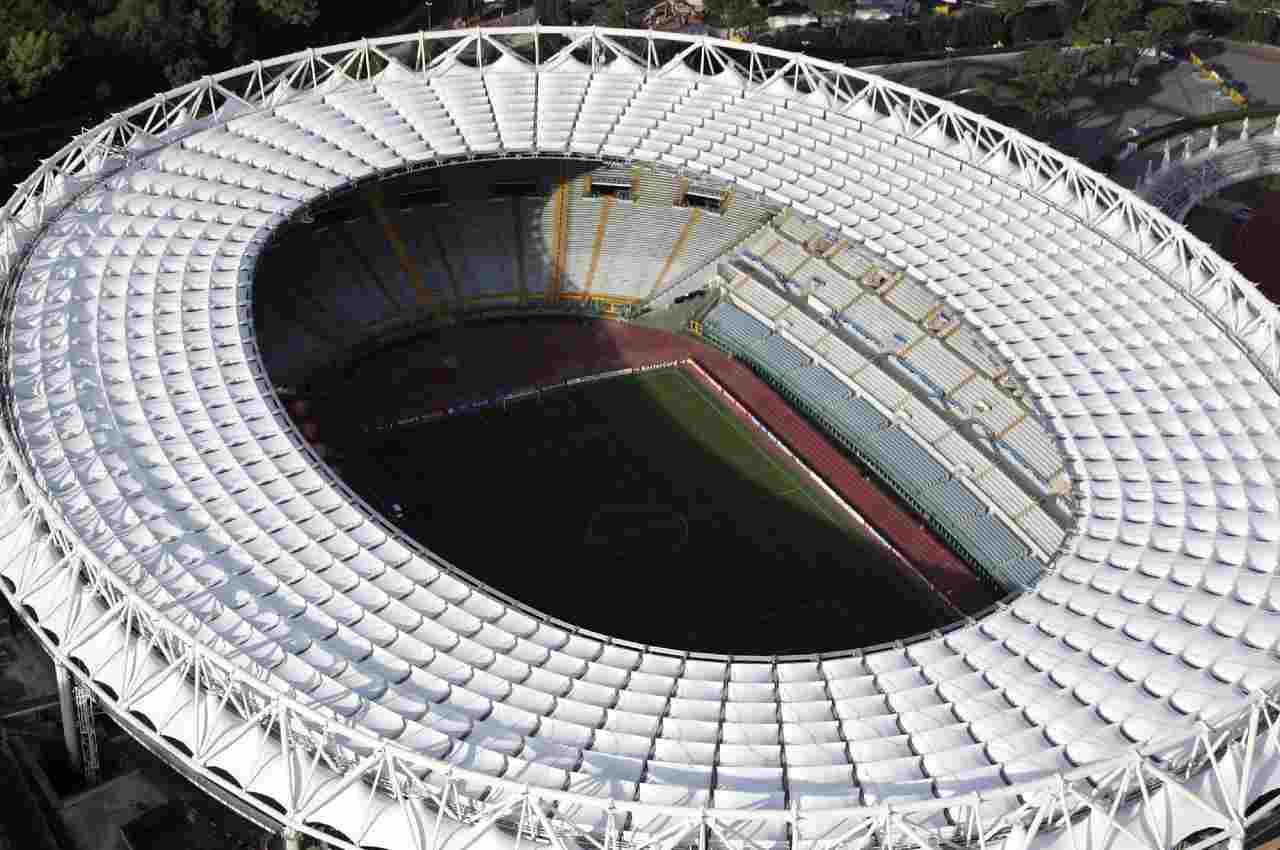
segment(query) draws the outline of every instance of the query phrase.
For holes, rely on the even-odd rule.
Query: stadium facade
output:
[[[1276,308],[1205,246],[1143,201],[1054,151],[951,104],[840,66],[751,45],[625,30],[535,28],[420,34],[312,50],[209,77],[143,103],[82,134],[25,181],[0,215],[5,276],[2,589],[54,658],[127,729],[208,791],[259,820],[349,846],[396,848],[549,843],[558,848],[815,846],[1242,847],[1248,827],[1270,815],[1280,783],[1275,704],[1277,606],[1270,585],[1279,558]],[[721,342],[840,391],[883,418],[901,457],[943,464],[948,480],[988,479],[925,450],[917,425],[885,416],[906,345],[843,367],[836,356],[866,351],[839,322],[858,300],[902,286],[933,301],[917,323],[941,364],[948,332],[974,335],[1017,385],[1062,465],[1013,512],[992,489],[980,514],[1021,541],[1000,563],[1031,557],[1025,590],[979,619],[893,646],[806,657],[720,657],[630,644],[544,617],[433,558],[345,488],[295,429],[264,368],[252,318],[256,260],[281,226],[359,182],[459,163],[520,158],[574,158],[597,168],[652,166],[714,184],[777,213],[769,228],[809,227],[865,260],[846,305],[824,301],[812,279],[796,291],[749,251],[707,261],[632,303],[652,306],[711,282]],[[572,295],[563,264],[538,288],[526,286],[517,308]],[[1038,509],[1058,528],[1042,547],[1021,519]],[[801,318],[828,329],[806,338]],[[839,266],[824,240],[821,261]]]

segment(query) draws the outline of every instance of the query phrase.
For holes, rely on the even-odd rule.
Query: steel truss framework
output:
[[[162,690],[184,689],[194,748],[152,735],[148,741],[189,773],[284,826],[345,846],[378,846],[378,824],[392,813],[410,823],[413,847],[466,849],[476,843],[538,841],[562,850],[583,845],[598,848],[756,847],[749,825],[786,825],[789,844],[847,848],[976,846],[1093,848],[1122,844],[1157,850],[1196,835],[1192,850],[1226,839],[1239,848],[1247,827],[1280,806],[1276,799],[1245,816],[1249,803],[1274,786],[1280,769],[1280,706],[1261,691],[1246,705],[1189,731],[1047,779],[947,799],[824,811],[821,831],[801,808],[727,810],[646,804],[543,789],[459,768],[387,741],[270,685],[268,672],[201,643],[98,558],[77,536],[27,464],[9,400],[0,437],[6,518],[0,532],[2,590],[58,663],[69,665],[102,705],[143,736],[140,707]],[[584,50],[594,63],[623,54],[655,75],[684,64],[706,74],[733,68],[753,88],[785,82],[844,116],[893,119],[904,138],[962,144],[972,165],[991,168],[1102,233],[1125,237],[1141,260],[1213,314],[1273,381],[1280,369],[1276,308],[1211,250],[1148,204],[1059,153],[950,104],[844,67],[764,48],[701,38],[614,30],[537,28],[433,33],[364,41],[257,62],[159,95],[81,134],[24,181],[0,214],[6,309],[10,308],[26,252],[69,201],[149,152],[247,111],[275,106],[314,90],[363,83],[394,62],[420,74],[472,54],[481,63],[488,47],[515,60],[546,67]],[[283,811],[229,781],[216,763],[230,754],[272,762],[288,789]],[[76,667],[84,647],[111,638],[129,643],[112,690]],[[675,820],[660,834],[637,836],[621,832],[626,814],[667,814]],[[325,814],[338,800],[353,802],[362,815],[336,840]],[[586,833],[559,814],[572,806],[598,810],[606,826]],[[58,601],[38,614],[31,604],[52,594]],[[945,810],[946,826],[924,823]],[[1016,801],[995,815],[992,803]],[[543,56],[543,38],[557,45]]]
[[[764,89],[782,82],[814,96],[838,114],[871,120],[891,116],[902,136],[929,144],[942,140],[961,142],[972,165],[1006,172],[1029,193],[1046,198],[1102,233],[1134,235],[1141,258],[1214,312],[1261,360],[1270,375],[1280,372],[1277,308],[1202,241],[1168,221],[1157,209],[1066,155],[956,105],[879,77],[831,63],[764,47],[693,36],[623,30],[535,27],[438,32],[380,38],[295,53],[220,73],[155,96],[87,130],[47,160],[19,186],[0,212],[0,271],[9,276],[46,221],[77,194],[157,148],[247,111],[273,107],[316,90],[369,80],[393,63],[422,74],[457,61],[483,62],[486,46],[517,62],[550,67],[581,51],[589,54],[593,66],[622,54],[657,76],[683,64],[709,75],[730,68],[743,76],[748,86]],[[533,58],[510,47],[512,37],[532,37]],[[544,56],[540,49],[542,38],[556,39],[556,50]],[[408,51],[413,55],[408,64],[395,57]]]
[[[679,847],[764,847],[741,834],[747,821],[787,825],[791,845],[828,848],[917,847],[923,850],[969,847],[1028,850],[1061,833],[1053,845],[1076,849],[1123,845],[1160,850],[1187,839],[1188,811],[1197,828],[1185,850],[1203,850],[1227,840],[1232,850],[1242,847],[1246,829],[1280,811],[1280,795],[1245,815],[1249,803],[1280,769],[1280,703],[1260,693],[1245,707],[1169,741],[1138,748],[1054,778],[960,798],[909,805],[849,809],[840,828],[806,834],[807,814],[797,808],[749,813],[628,803],[536,788],[453,767],[393,745],[280,694],[209,647],[193,641],[162,612],[121,585],[117,576],[75,545],[43,491],[26,477],[24,468],[5,459],[3,497],[8,504],[27,504],[0,529],[7,560],[2,589],[51,656],[128,728],[203,785],[216,788],[265,821],[345,847],[363,846],[337,838],[325,825],[323,809],[345,795],[367,802],[366,831],[376,815],[375,798],[388,799],[414,826],[414,848],[465,850],[496,831],[516,846],[523,840],[565,850],[577,847],[670,850]],[[284,811],[242,789],[209,763],[232,749],[278,764],[288,778],[288,801]],[[177,686],[189,689],[198,746],[194,751],[158,736],[134,708],[150,694]],[[83,675],[77,652],[112,629],[135,636],[143,651],[133,656],[118,694]],[[666,813],[679,819],[668,831],[639,841],[625,841],[619,827],[628,812]],[[589,834],[554,816],[556,806],[583,805],[600,809],[609,828]],[[51,618],[36,619],[25,601],[51,585],[63,587],[65,602]],[[945,808],[955,823],[947,829],[922,826],[919,821]],[[993,818],[987,808],[999,799],[1017,799],[1017,807]],[[217,723],[230,709],[235,721]]]

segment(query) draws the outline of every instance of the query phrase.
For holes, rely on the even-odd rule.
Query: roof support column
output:
[[[73,691],[74,683],[64,664],[55,662],[55,667],[63,737],[70,764],[77,775],[82,775],[83,769]]]
[[[563,284],[565,258],[567,247],[569,177],[564,173],[563,164],[561,174],[553,198],[553,207],[552,272],[547,301],[554,303],[559,300]]]
[[[685,223],[649,293],[651,298],[661,290],[674,264],[683,253],[692,232],[696,229],[701,217],[701,208],[693,207],[689,218]]]
[[[521,197],[511,197],[513,232],[513,244],[516,250],[515,262],[516,276],[515,283],[520,305],[527,305],[529,298],[526,267],[526,253],[523,212],[521,202]]]
[[[607,228],[610,212],[616,201],[616,197],[611,194],[605,196],[600,212],[592,250],[591,261],[585,284],[586,296],[590,296],[593,282],[599,265],[600,255]]]

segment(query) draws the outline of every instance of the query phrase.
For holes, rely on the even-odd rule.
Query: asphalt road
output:
[[[1153,128],[1172,121],[1232,108],[1231,102],[1216,95],[1217,85],[1203,79],[1190,63],[1184,63],[1158,75],[1154,80],[1160,84],[1143,103],[1117,105],[1109,109],[1106,103],[1097,105],[1094,116],[1082,124],[1082,134],[1103,127],[1108,130],[1107,139],[1122,140],[1128,127]],[[1225,77],[1244,82],[1252,106],[1259,107],[1280,105],[1280,48],[1219,42],[1200,45],[1195,49],[1206,61],[1220,68]],[[1163,152],[1163,146],[1153,146],[1125,161],[1116,168],[1112,176],[1126,185],[1132,185],[1138,176],[1146,171],[1148,160],[1155,160],[1157,167]]]
[[[1177,120],[1231,108],[1231,102],[1217,94],[1217,85],[1204,79],[1190,63],[1162,64],[1147,60],[1138,68],[1139,86],[1117,84],[1104,88],[1086,84],[1071,106],[1073,118],[1069,126],[1057,132],[1051,140],[1056,147],[1084,162],[1091,162],[1129,135],[1129,128],[1149,129]],[[937,93],[957,93],[972,88],[983,74],[1014,72],[1021,60],[1021,50],[964,59],[896,63],[864,69],[909,85]],[[1215,41],[1193,45],[1205,61],[1219,67],[1226,77],[1243,82],[1254,106],[1280,105],[1280,48]],[[1145,160],[1136,159],[1120,170],[1130,180],[1145,169]]]

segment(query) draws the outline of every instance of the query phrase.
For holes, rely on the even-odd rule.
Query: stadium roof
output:
[[[1271,706],[1278,616],[1270,581],[1280,557],[1274,470],[1280,458],[1275,308],[1209,249],[1143,202],[1060,154],[958,107],[853,70],[768,49],[686,36],[609,30],[531,28],[412,35],[309,51],[206,78],[119,114],[73,141],[22,184],[1,215],[8,325],[3,587],[60,660],[76,659],[103,704],[182,769],[291,827],[385,848],[513,842],[517,828],[564,846],[581,834],[607,848],[621,836],[638,845],[943,844],[1171,846],[1189,835],[1241,839],[1246,806],[1280,784]],[[649,649],[549,621],[438,563],[363,504],[307,447],[282,409],[255,350],[250,301],[255,260],[274,227],[305,205],[368,176],[480,158],[531,155],[650,161],[716,176],[824,222],[894,266],[885,232],[990,236],[989,276],[905,268],[971,322],[1012,363],[1058,434],[1080,496],[1079,526],[1037,588],[975,623],[888,649],[799,658],[726,658]],[[1049,291],[1026,291],[1027,260],[1053,250],[1059,258],[1109,256]]]

